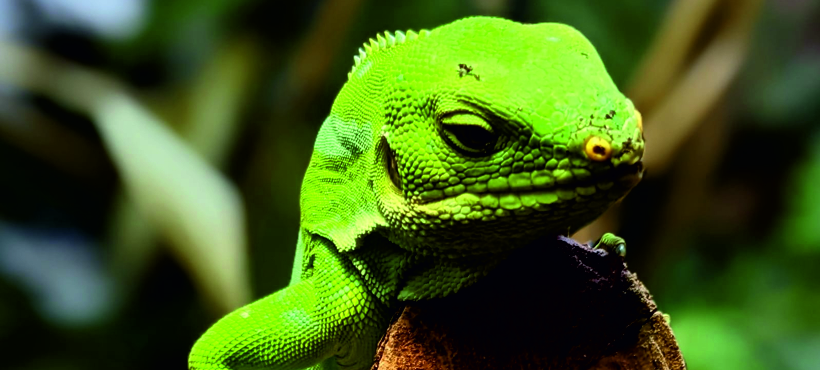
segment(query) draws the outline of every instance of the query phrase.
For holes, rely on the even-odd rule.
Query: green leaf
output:
[[[787,210],[784,216],[778,236],[782,243],[793,251],[800,253],[815,253],[820,252],[820,207],[820,161],[820,134],[816,134],[808,146],[810,151],[803,162],[794,167],[794,177],[789,181],[792,186],[786,186],[787,192]]]

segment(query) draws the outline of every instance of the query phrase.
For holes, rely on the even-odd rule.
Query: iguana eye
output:
[[[474,155],[487,154],[493,149],[498,140],[498,136],[493,131],[492,127],[482,118],[476,115],[467,113],[455,113],[441,118],[442,137],[449,145],[465,153]]]

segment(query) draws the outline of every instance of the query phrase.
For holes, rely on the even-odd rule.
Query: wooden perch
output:
[[[628,271],[621,257],[580,244],[569,238],[559,237],[540,240],[514,253],[483,280],[451,297],[408,304],[394,321],[381,341],[375,359],[373,370],[414,369],[685,369],[685,364],[670,328],[646,289],[633,272]]]

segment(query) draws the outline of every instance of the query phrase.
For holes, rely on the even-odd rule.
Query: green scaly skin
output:
[[[301,226],[291,285],[232,313],[217,322],[195,343],[189,358],[189,369],[232,369],[369,368],[378,341],[400,301],[442,298],[467,286],[486,274],[512,250],[545,235],[568,233],[590,223],[636,184],[642,172],[640,161],[644,146],[640,117],[629,100],[617,90],[594,48],[578,31],[561,24],[524,25],[497,18],[478,17],[461,20],[429,31],[385,33],[365,44],[318,135],[301,194]]]

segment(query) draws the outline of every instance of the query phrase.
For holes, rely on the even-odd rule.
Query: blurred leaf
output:
[[[239,195],[234,188],[158,120],[127,96],[114,92],[97,105],[97,109],[92,113],[115,163],[119,166],[126,186],[138,205],[148,218],[159,225],[171,240],[177,254],[192,271],[196,280],[209,298],[218,304],[219,311],[226,312],[249,301],[250,294],[248,286],[243,206]]]
[[[140,211],[132,198],[122,189],[118,189],[111,206],[112,210],[109,219],[109,224],[106,239],[113,247],[110,256],[110,268],[112,273],[119,285],[120,293],[124,296],[130,295],[156,256],[160,246],[157,240],[158,232],[156,223],[147,222],[144,212]]]
[[[788,210],[782,220],[779,240],[794,252],[801,253],[820,253],[820,211],[820,161],[820,132],[815,134],[809,146],[809,152],[804,161],[796,166],[794,170],[794,177],[790,180],[791,186],[785,188],[789,191],[785,194],[788,204]]]
[[[660,28],[654,36],[653,42],[636,67],[627,94],[641,111],[647,113],[673,89],[682,72],[700,47],[698,38],[704,38],[704,34],[708,34],[709,39],[714,36],[714,32],[709,32],[707,21],[720,9],[721,1],[717,0],[677,0],[671,2],[667,10]],[[702,42],[711,40],[699,40]]]
[[[146,5],[147,0],[110,0],[102,1],[88,0],[84,1],[66,0],[30,0],[48,22],[75,29],[90,31],[104,38],[123,39],[130,37],[141,29],[143,25]]]
[[[646,167],[652,169],[654,175],[659,175],[671,164],[676,155],[683,152],[679,149],[704,121],[704,117],[719,104],[747,57],[747,51],[756,20],[763,0],[743,0],[743,6],[732,7],[723,3],[730,11],[718,29],[712,36],[703,51],[682,71],[678,81],[667,91],[665,97],[650,111],[644,112],[645,138],[648,143],[652,143],[653,149],[647,151],[644,160]],[[638,77],[652,79],[651,74]]]
[[[816,119],[813,115],[816,109],[815,102],[820,101],[820,54],[814,55],[810,54],[786,61],[785,65],[771,71],[768,76],[761,76],[756,84],[745,92],[750,95],[748,107],[761,118],[763,123],[780,126],[785,125],[816,124]]]
[[[697,246],[685,256],[681,256],[664,277],[669,281],[664,289],[658,290],[658,301],[672,316],[672,326],[690,368],[720,369],[730,360],[740,365],[751,364],[760,368],[793,369],[814,369],[806,360],[817,357],[820,341],[820,319],[816,313],[816,307],[820,307],[820,281],[816,277],[817,258],[800,257],[784,253],[777,242],[768,245],[752,238],[741,238],[728,245],[723,241],[707,239],[692,243]],[[720,248],[736,250],[730,259],[716,265],[709,253]]]
[[[247,39],[234,39],[215,51],[203,68],[199,71],[186,99],[167,99],[166,93],[157,105],[166,116],[168,122],[176,120],[181,134],[188,145],[214,166],[222,167],[234,143],[240,126],[239,116],[247,95],[254,91],[252,76],[256,71],[257,53],[255,44]],[[129,290],[138,277],[142,276],[157,247],[157,231],[155,225],[147,223],[131,199],[120,195],[115,202],[109,237],[117,247],[112,258],[112,265],[119,278],[125,285],[124,289]]]
[[[785,354],[785,362],[789,368],[803,370],[816,370],[820,360],[820,335],[816,335],[809,337],[787,337],[777,343],[776,346],[780,351]]]
[[[256,90],[256,82],[252,78],[256,73],[256,68],[260,57],[255,43],[248,39],[234,39],[215,51],[197,77],[191,89],[189,104],[186,109],[187,119],[181,131],[187,142],[201,155],[217,167],[221,167],[231,150],[240,127],[240,116],[249,95]]]
[[[44,318],[57,325],[67,327],[83,327],[99,323],[110,318],[117,302],[115,288],[103,265],[100,250],[92,241],[72,230],[55,229],[45,230],[25,228],[0,223],[0,273],[15,282],[31,296],[34,306]]]
[[[67,106],[89,114],[93,119],[114,162],[121,174],[126,188],[147,220],[156,224],[169,239],[176,255],[192,274],[198,286],[220,312],[227,312],[247,302],[250,297],[247,271],[244,210],[240,196],[232,185],[185,144],[163,123],[129,96],[117,82],[97,73],[40,53],[8,43],[0,43],[0,55],[4,55],[4,63],[0,64],[0,81],[46,95]]]
[[[765,365],[761,361],[752,342],[744,333],[741,328],[736,322],[743,319],[739,315],[709,307],[688,307],[678,309],[671,314],[671,325],[688,367],[692,369],[705,370],[745,370],[764,369]]]
[[[148,16],[145,26],[139,34],[131,40],[115,45],[117,52],[131,55],[126,59],[132,59],[137,54],[163,49],[186,35],[194,28],[218,28],[225,24],[224,18],[228,17],[238,8],[254,0],[211,0],[189,1],[154,1],[149,2]]]

